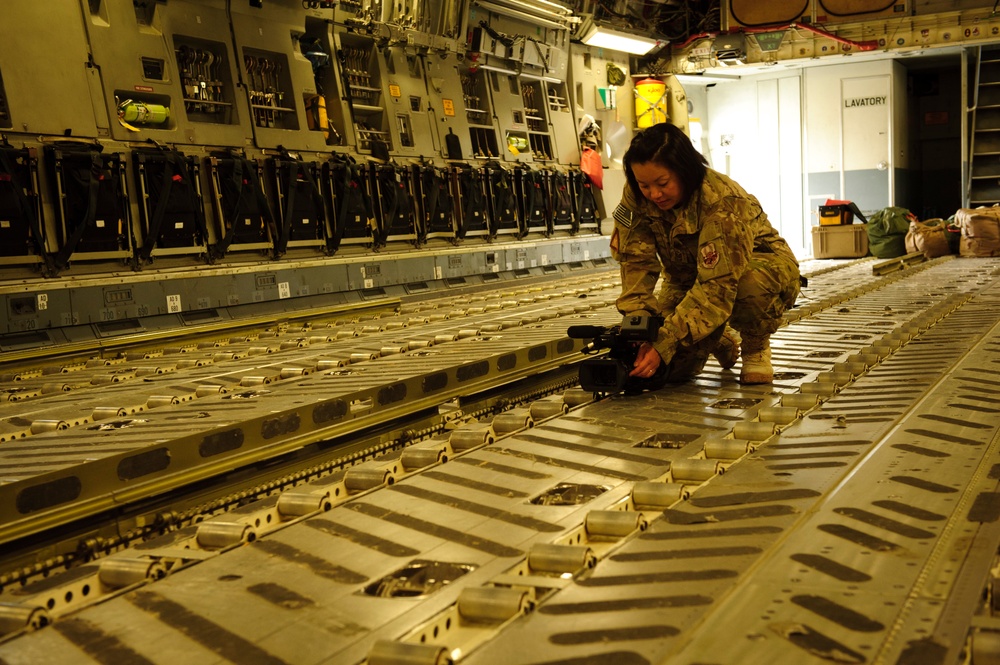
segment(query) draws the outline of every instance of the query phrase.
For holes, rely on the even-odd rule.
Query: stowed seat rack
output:
[[[329,239],[333,236],[327,217],[325,206],[319,188],[319,166],[314,162],[305,162],[287,153],[281,156],[269,159],[271,178],[277,193],[278,209],[278,231],[275,241],[275,255],[280,256],[290,248],[313,247],[326,251]]]
[[[61,141],[44,147],[44,155],[52,188],[59,246],[54,258],[56,270],[67,267],[71,259],[131,259],[133,255],[133,239],[128,194],[125,177],[125,158],[119,153],[105,153],[101,145],[88,142]]]
[[[213,192],[212,200],[217,226],[217,239],[212,249],[214,257],[221,258],[228,252],[253,250],[268,251],[272,249],[277,227],[263,187],[263,168],[259,162],[249,160],[242,154],[208,157],[209,178]]]
[[[143,233],[143,241],[136,253],[141,263],[160,255],[207,254],[207,231],[200,182],[200,167],[197,158],[183,154],[174,149],[159,148],[134,150],[133,155],[136,183],[140,193],[139,210]]]
[[[0,264],[27,263],[44,263],[47,271],[51,269],[47,246],[47,239],[41,211],[38,172],[38,162],[36,150],[32,148],[16,148],[3,142],[0,146],[0,221]]]

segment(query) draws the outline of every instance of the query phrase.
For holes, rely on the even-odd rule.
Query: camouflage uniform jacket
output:
[[[663,211],[644,198],[639,202],[627,183],[621,202],[614,213],[615,227],[611,244],[612,256],[621,264],[622,292],[616,303],[622,314],[642,312],[663,314],[665,322],[654,345],[665,362],[670,362],[678,345],[689,347],[706,337],[729,319],[735,302],[738,283],[747,270],[753,252],[768,252],[785,257],[797,266],[794,255],[772,226],[757,199],[729,177],[709,169],[700,190],[695,192],[684,207]],[[658,297],[654,290],[661,275],[663,280]]]

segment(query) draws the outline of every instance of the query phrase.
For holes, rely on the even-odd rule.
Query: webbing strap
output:
[[[161,188],[155,209],[150,219],[143,245],[140,251],[140,259],[145,261],[149,258],[156,243],[160,238],[162,226],[170,200],[171,192],[175,179],[175,174],[182,182],[185,181],[183,159],[178,153],[164,151],[162,155],[164,159],[164,169],[162,179]],[[175,171],[179,165],[180,174]],[[180,165],[176,163],[180,160]]]
[[[103,161],[98,150],[92,149],[90,153],[91,166],[89,174],[88,191],[88,205],[83,217],[67,237],[63,246],[56,256],[55,263],[57,269],[65,268],[68,264],[69,258],[75,250],[87,229],[94,224],[96,218],[100,185],[103,168]]]

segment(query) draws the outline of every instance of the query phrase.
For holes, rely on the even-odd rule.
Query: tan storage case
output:
[[[812,226],[813,257],[817,259],[834,258],[854,258],[863,257],[868,254],[868,238],[866,224],[846,224],[842,225]]]

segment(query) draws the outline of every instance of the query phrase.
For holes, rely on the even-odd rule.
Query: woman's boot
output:
[[[771,363],[771,354],[769,344],[769,336],[752,336],[744,334],[742,340],[742,348],[741,352],[742,364],[740,378],[741,384],[765,384],[773,382],[773,369]]]

